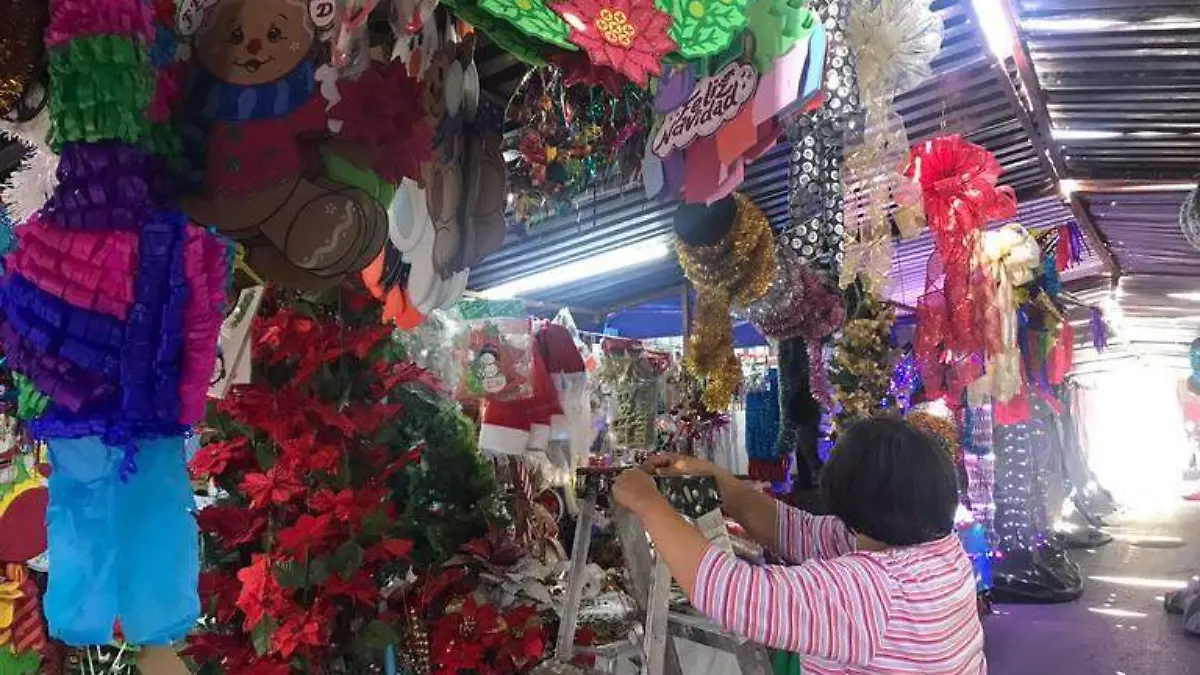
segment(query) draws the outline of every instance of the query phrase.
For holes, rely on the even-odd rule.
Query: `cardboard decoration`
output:
[[[436,52],[424,77],[425,93],[424,105],[427,118],[436,131],[434,160],[424,166],[425,189],[429,214],[434,227],[433,266],[445,281],[501,247],[506,230],[504,211],[506,204],[505,168],[502,152],[503,140],[499,122],[486,119],[482,104],[473,111],[466,103],[479,100],[468,88],[474,68],[474,36],[470,35],[460,42],[447,42]]]
[[[251,327],[263,299],[265,290],[264,286],[254,286],[242,290],[232,311],[222,322],[218,344],[218,357],[215,370],[208,391],[208,398],[221,399],[225,397],[230,387],[236,384],[249,384],[251,377]]]
[[[17,452],[14,446],[0,452],[0,484],[7,488],[0,493],[0,563],[23,563],[45,553],[47,546],[46,514],[49,494],[45,479],[50,467],[34,455]],[[12,424],[12,419],[5,419],[4,424]]]
[[[192,33],[195,66],[187,92],[185,132],[194,160],[203,167],[204,188],[181,202],[195,221],[211,226],[246,247],[249,264],[265,278],[290,288],[317,289],[335,284],[345,274],[363,269],[377,256],[387,235],[387,218],[382,206],[364,191],[325,179],[316,158],[328,131],[327,106],[316,85],[317,64],[314,60],[321,31],[333,26],[333,0],[193,0],[180,8],[180,29]]]

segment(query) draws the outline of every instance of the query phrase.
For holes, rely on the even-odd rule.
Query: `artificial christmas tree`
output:
[[[375,673],[387,659],[397,659],[418,670],[419,652],[446,644],[447,619],[456,615],[471,631],[480,626],[526,638],[519,662],[542,650],[536,611],[516,616],[472,599],[462,581],[471,575],[458,568],[449,582],[443,564],[465,544],[491,533],[506,518],[490,467],[476,449],[473,428],[431,375],[407,361],[389,326],[380,325],[377,306],[362,295],[343,289],[326,305],[281,294],[268,299],[253,331],[254,381],[211,406],[204,446],[190,464],[195,477],[214,481],[217,501],[197,514],[204,537],[205,569],[201,577],[201,599],[207,618],[204,631],[190,638],[187,654],[206,673],[280,675],[296,672]],[[515,667],[433,669],[437,672],[518,672]],[[436,610],[441,622],[425,626]]]

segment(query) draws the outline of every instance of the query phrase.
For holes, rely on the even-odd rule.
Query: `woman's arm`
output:
[[[864,667],[871,662],[883,638],[890,613],[889,583],[882,569],[869,559],[855,556],[829,560],[814,560],[798,566],[754,566],[709,546],[703,555],[693,580],[695,591],[689,594],[694,607],[729,631],[768,646],[825,660],[837,664]]]
[[[698,530],[681,517],[659,493],[652,478],[640,470],[625,471],[618,479],[613,494],[619,504],[639,516],[661,558],[697,609],[720,624],[725,629],[771,647],[809,655],[842,664],[864,665],[869,662],[883,635],[891,605],[886,575],[870,560],[858,557],[812,561],[796,567],[770,566],[755,567],[713,547]]]
[[[855,537],[836,517],[816,516],[786,505],[745,483],[726,470],[710,462],[692,457],[668,454],[652,457],[645,466],[651,473],[660,472],[713,476],[716,480],[725,512],[745,528],[750,538],[766,547],[786,561],[800,563],[810,559],[833,558],[855,550]]]

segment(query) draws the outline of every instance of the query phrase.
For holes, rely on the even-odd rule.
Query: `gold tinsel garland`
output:
[[[874,416],[881,411],[889,392],[891,379],[890,346],[891,329],[895,321],[894,311],[865,292],[855,317],[845,324],[835,346],[831,377],[835,399],[841,408],[835,420],[837,430],[842,430],[852,422]]]
[[[948,452],[957,464],[959,460],[962,448],[957,424],[952,420],[922,410],[913,410],[906,415],[907,420],[916,428],[934,438],[940,446]]]
[[[737,215],[732,228],[718,243],[710,246],[692,246],[678,240],[676,246],[680,263],[688,279],[697,287],[697,300],[694,321],[685,356],[686,365],[697,377],[706,380],[701,403],[710,411],[726,410],[741,380],[741,367],[733,351],[732,306],[743,306],[760,298],[767,292],[774,275],[774,240],[765,214],[747,197],[736,193]]]

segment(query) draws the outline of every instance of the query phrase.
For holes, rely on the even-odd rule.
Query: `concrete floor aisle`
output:
[[[1185,503],[1175,512],[1163,517],[1111,517],[1109,531],[1117,539],[1099,549],[1072,551],[1084,570],[1086,581],[1084,596],[1077,602],[1051,606],[997,605],[997,614],[983,619],[990,675],[1200,675],[1200,638],[1182,632],[1180,617],[1163,612],[1162,595],[1169,588],[1161,581],[1182,582],[1200,572],[1200,503]]]

